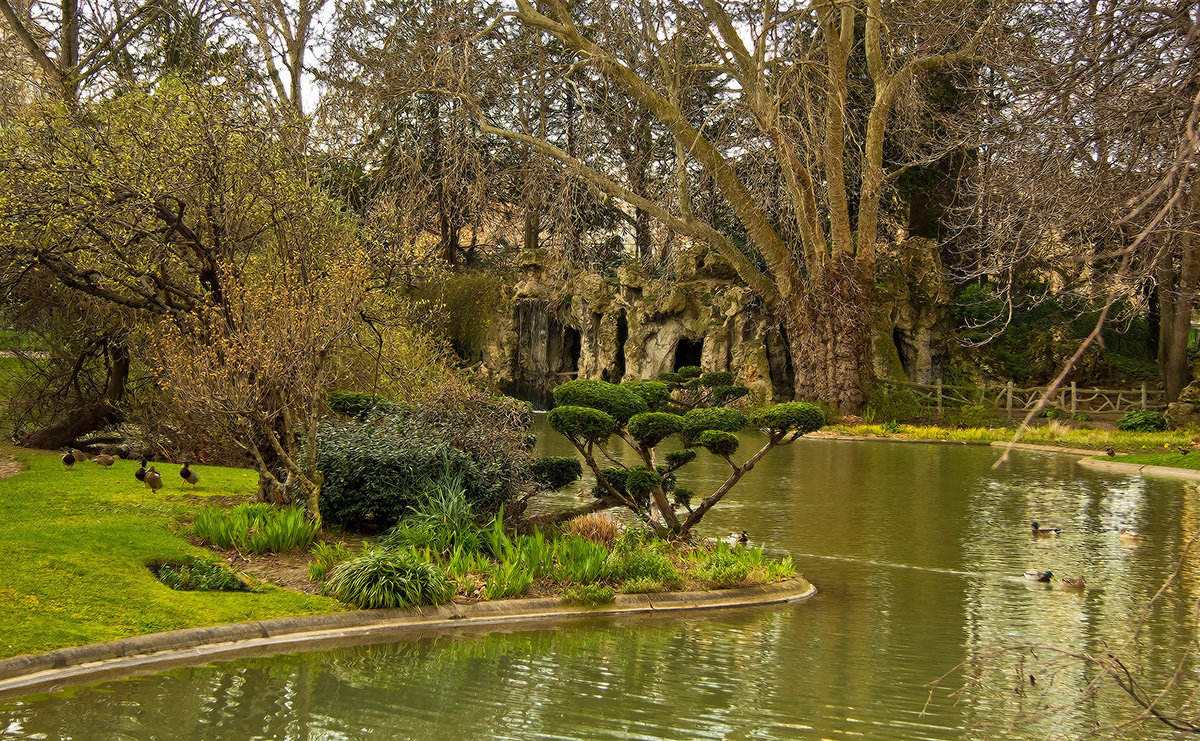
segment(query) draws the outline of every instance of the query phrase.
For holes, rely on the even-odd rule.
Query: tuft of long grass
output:
[[[591,541],[609,546],[621,535],[622,529],[621,525],[610,517],[602,513],[592,512],[573,518],[562,525],[562,530],[567,533],[577,535]]]
[[[324,592],[345,603],[363,609],[396,608],[430,604],[437,605],[449,601],[454,595],[454,586],[443,569],[434,563],[425,562],[411,551],[372,547],[360,555],[336,566],[329,575],[325,583]]]
[[[309,563],[309,579],[315,582],[321,581],[334,566],[352,557],[352,555],[342,542],[331,546],[326,543],[315,543],[310,551],[316,559]]]
[[[255,553],[281,552],[311,546],[320,528],[316,523],[306,519],[302,509],[295,507],[277,509],[267,503],[240,504],[227,512],[218,507],[208,507],[198,513],[192,525],[196,535],[207,542],[221,549],[233,549]]]

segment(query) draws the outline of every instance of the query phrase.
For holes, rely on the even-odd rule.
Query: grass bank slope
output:
[[[84,461],[63,472],[58,454],[0,447],[0,457],[15,457],[27,470],[0,483],[0,658],[166,630],[342,610],[337,601],[265,586],[261,592],[177,592],[158,582],[145,564],[152,561],[216,560],[212,553],[188,544],[176,523],[187,518],[210,497],[244,497],[255,488],[253,473],[243,470],[199,466],[201,481],[197,492],[181,489],[177,465],[158,465],[166,485],[156,494],[135,480],[136,461],[119,461],[108,470]]]

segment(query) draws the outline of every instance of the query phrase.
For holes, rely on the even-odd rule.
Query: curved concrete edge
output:
[[[1017,443],[1011,443],[1012,449],[1021,450],[1067,454],[1086,456],[1093,456],[1102,455],[1103,451],[1062,447],[1056,446],[1019,442]],[[1006,441],[994,441],[987,444],[996,447],[1009,447],[1010,443]]]
[[[909,444],[968,446],[986,446],[996,444],[989,441],[976,441],[927,439],[919,438],[899,438],[846,435],[814,435],[803,438],[811,440],[827,440],[853,442],[875,442]]]
[[[1165,466],[1126,463],[1088,457],[1077,461],[1081,466],[1129,474],[1137,474],[1194,481],[1200,481],[1200,470],[1183,469]]]
[[[484,626],[574,618],[659,613],[779,604],[804,600],[818,593],[814,585],[800,577],[768,585],[708,591],[618,595],[614,603],[592,607],[567,605],[557,598],[521,599],[425,607],[408,610],[369,610],[280,618],[247,623],[187,629],[126,638],[110,642],[61,649],[0,660],[0,697],[9,697],[102,678],[157,671],[174,666],[199,663],[246,654],[272,653],[312,644],[352,640],[378,634],[398,635],[422,630]]]

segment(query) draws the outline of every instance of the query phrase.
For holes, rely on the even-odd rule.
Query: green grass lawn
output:
[[[1151,433],[1111,430],[1076,428],[1064,423],[1029,428],[1022,436],[1019,442],[1033,444],[1101,451],[1110,446],[1120,453],[1164,455],[1164,449],[1177,445],[1188,447],[1197,430],[1179,430]],[[953,428],[930,426],[899,425],[897,429],[889,432],[882,424],[852,426],[836,425],[825,428],[830,431],[862,436],[895,437],[911,439],[977,442],[1007,442],[1016,430],[1012,428]],[[1184,457],[1172,451],[1166,457],[1178,462],[1158,464],[1194,468],[1191,458],[1200,452]]]
[[[179,488],[178,465],[159,465],[166,485],[155,494],[132,477],[138,463],[121,460],[108,470],[87,462],[63,472],[59,454],[0,447],[0,458],[13,456],[29,470],[0,482],[0,595],[0,658],[168,630],[346,609],[334,600],[266,586],[261,593],[176,592],[158,582],[145,565],[153,560],[216,560],[212,553],[188,544],[178,523],[200,507],[184,498],[194,492]],[[198,467],[201,480],[196,496],[246,496],[255,489],[254,473],[239,469]]]
[[[1194,451],[1185,456],[1173,451],[1132,455],[1119,455],[1111,459],[1117,462],[1141,465],[1149,465],[1173,467],[1194,470],[1200,470],[1200,453]]]

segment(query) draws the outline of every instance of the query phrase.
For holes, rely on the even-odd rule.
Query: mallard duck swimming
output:
[[[732,547],[748,544],[748,534],[746,530],[742,530],[740,534],[736,533],[731,533],[725,538],[725,542]]]
[[[1031,523],[1031,532],[1034,537],[1054,537],[1061,533],[1061,528],[1050,526],[1044,527],[1040,526],[1038,522],[1035,521]]]
[[[1118,532],[1121,540],[1126,541],[1133,541],[1140,540],[1142,536],[1137,532],[1124,528],[1120,528]]]
[[[1059,579],[1059,581],[1061,588],[1069,590],[1076,589],[1083,589],[1085,584],[1085,577],[1081,576],[1077,577],[1063,577]]]
[[[195,471],[190,469],[188,460],[184,462],[179,472],[180,477],[194,488],[198,482],[198,476]]]
[[[1053,576],[1052,571],[1029,570],[1024,573],[1024,578],[1034,581],[1043,582],[1050,582]]]

